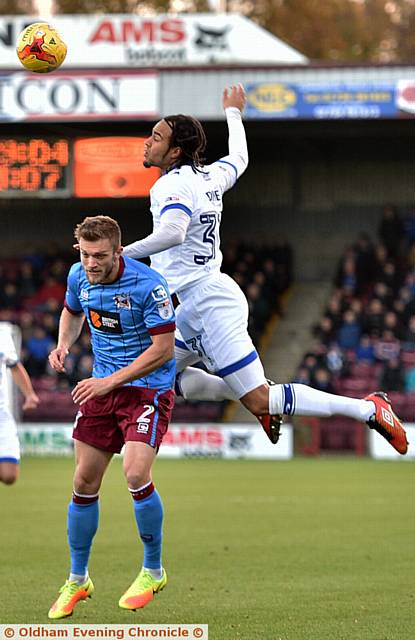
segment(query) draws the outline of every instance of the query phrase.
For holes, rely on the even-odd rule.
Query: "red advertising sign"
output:
[[[76,140],[74,144],[74,196],[79,197],[147,197],[151,187],[160,175],[160,171],[156,168],[147,169],[143,167],[143,155],[145,138],[133,137],[99,137]]]

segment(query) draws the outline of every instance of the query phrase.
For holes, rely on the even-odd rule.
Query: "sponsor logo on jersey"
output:
[[[152,292],[151,294],[154,300],[157,302],[163,301],[168,298],[168,296],[165,288],[161,285],[160,285],[156,287],[155,287]]]
[[[131,304],[130,297],[128,294],[122,293],[114,296],[115,303],[117,308],[124,309],[131,309]]]
[[[89,296],[89,292],[87,290],[83,289],[81,289],[80,294],[80,298],[83,300],[88,300]]]
[[[117,313],[101,310],[94,309],[90,308],[89,313],[90,322],[94,328],[102,332],[114,334],[122,334],[122,329],[120,319],[120,315]]]
[[[179,202],[180,200],[179,196],[170,196],[165,199],[165,202]]]
[[[173,314],[173,309],[169,299],[167,299],[162,302],[157,303],[157,309],[159,314],[162,319],[166,319],[170,318]]]

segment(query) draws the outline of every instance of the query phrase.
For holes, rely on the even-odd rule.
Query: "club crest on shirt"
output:
[[[157,309],[159,314],[162,319],[166,319],[170,318],[173,314],[173,309],[170,300],[167,298],[166,300],[157,303]]]
[[[166,290],[163,285],[159,285],[153,289],[151,293],[151,294],[153,298],[156,302],[160,302],[166,300],[168,297]]]
[[[80,294],[80,298],[83,300],[88,300],[89,298],[89,292],[87,290],[83,289],[81,289]]]
[[[114,296],[114,300],[117,308],[122,309],[131,309],[131,303],[129,294],[121,293]]]

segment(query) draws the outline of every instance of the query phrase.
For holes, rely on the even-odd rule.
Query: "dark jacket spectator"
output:
[[[384,317],[383,331],[384,330],[392,331],[391,332],[396,338],[401,339],[403,330],[398,318],[397,314],[393,311],[387,311]]]
[[[314,328],[313,333],[316,339],[326,346],[329,346],[335,338],[336,332],[334,331],[333,324],[331,318],[326,315],[322,317],[318,325]]]
[[[375,298],[370,301],[366,312],[364,315],[362,326],[363,332],[371,336],[380,336],[383,326],[384,310],[384,306],[378,298]]]
[[[383,391],[388,391],[403,392],[405,388],[405,379],[404,370],[402,364],[398,358],[393,358],[384,364],[380,379],[380,385]]]
[[[330,297],[327,308],[325,312],[325,316],[329,318],[332,322],[333,330],[336,331],[340,328],[343,320],[343,310],[342,306],[341,297],[336,293]]]
[[[334,393],[334,387],[332,383],[331,376],[330,372],[326,368],[318,367],[315,371],[312,377],[311,382],[311,386],[316,389],[329,393]]]
[[[415,207],[408,212],[408,213],[403,220],[405,236],[405,244],[408,251],[415,242]]]
[[[372,281],[375,275],[375,253],[373,244],[367,233],[361,233],[359,236],[354,248],[355,248],[357,273],[361,291],[363,294]]]
[[[404,350],[408,351],[415,350],[415,315],[410,317],[408,321],[408,325],[402,336],[403,342],[402,346]]]
[[[21,300],[16,284],[11,282],[6,282],[3,289],[0,292],[0,309],[20,310],[21,306]]]
[[[404,235],[405,231],[403,222],[395,207],[388,205],[384,207],[382,216],[378,230],[379,237],[386,248],[390,257],[396,257],[399,253]]]

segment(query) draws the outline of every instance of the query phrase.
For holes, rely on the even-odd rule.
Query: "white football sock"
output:
[[[314,389],[306,385],[296,383],[292,384],[280,384],[271,386],[269,390],[269,413],[272,415],[277,414],[326,417],[338,414],[353,418],[360,421],[365,422],[375,413],[375,407],[373,402],[360,399],[355,399],[328,393]]]
[[[160,569],[155,569],[143,567],[146,571],[150,572],[150,573],[155,580],[160,580],[163,574],[163,570],[162,566]]]
[[[76,582],[79,586],[85,583],[88,578],[88,571],[84,576],[76,574],[70,573],[68,580],[71,582]]]
[[[238,400],[238,398],[222,378],[208,373],[204,370],[193,367],[186,367],[177,377],[176,381],[183,395],[186,400],[206,400],[211,401],[234,400]]]

